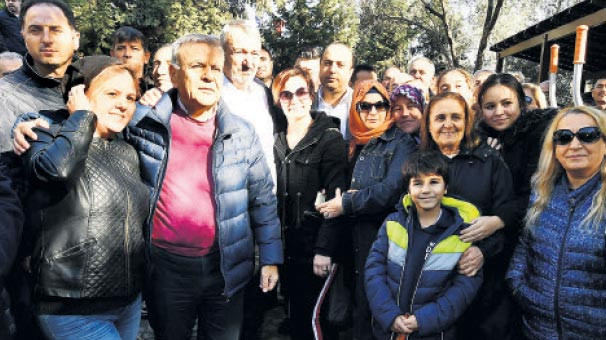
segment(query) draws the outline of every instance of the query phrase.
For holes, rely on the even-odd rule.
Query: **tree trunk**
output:
[[[496,0],[496,5],[494,0],[488,0],[486,15],[482,35],[480,40],[476,59],[474,68],[474,72],[478,71],[483,67],[484,57],[484,52],[487,46],[488,39],[493,30],[497,20],[499,16],[500,11],[503,5],[504,0]]]
[[[447,19],[447,14],[446,7],[444,1],[446,0],[440,0],[441,13],[434,9],[429,2],[423,2],[424,6],[427,10],[430,13],[439,19],[442,26],[445,31],[446,39],[449,47],[449,51],[451,59],[451,66],[455,68],[459,67],[459,61],[455,51],[454,44],[454,40],[452,37],[452,33],[449,26]]]

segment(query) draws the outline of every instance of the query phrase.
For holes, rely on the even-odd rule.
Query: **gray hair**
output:
[[[488,69],[483,69],[476,71],[473,75],[473,77],[476,77],[481,74],[486,73],[495,74],[496,72],[492,70]]]
[[[171,63],[175,65],[179,66],[179,53],[180,49],[183,45],[190,44],[205,44],[211,47],[216,48],[222,49],[219,38],[214,35],[201,34],[197,33],[193,33],[191,34],[187,34],[177,39],[172,45],[172,54]]]
[[[418,61],[424,61],[429,64],[433,74],[435,74],[435,66],[432,60],[426,57],[422,56],[416,56],[412,58],[408,64],[408,68],[407,69],[409,73],[412,65],[412,64]]]
[[[22,62],[23,58],[24,57],[15,52],[12,52],[7,51],[0,53],[0,61],[13,61],[11,60],[17,61],[17,60]]]
[[[238,20],[233,20],[224,25],[220,37],[221,43],[224,49],[227,49],[227,44],[231,41],[232,35],[234,30],[239,30],[245,32],[246,34],[253,35],[261,42],[261,37],[260,33],[258,29],[254,23],[248,20],[240,19],[236,19]]]

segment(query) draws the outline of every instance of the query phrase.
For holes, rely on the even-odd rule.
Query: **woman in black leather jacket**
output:
[[[336,254],[340,237],[339,220],[326,220],[315,210],[314,206],[318,192],[325,191],[329,198],[333,198],[337,188],[345,189],[347,160],[345,142],[339,130],[338,121],[322,112],[310,111],[313,98],[313,83],[310,75],[302,69],[295,68],[282,71],[273,81],[273,89],[276,105],[282,109],[288,122],[286,131],[276,134],[274,148],[278,179],[277,188],[278,206],[285,238],[285,250],[284,283],[288,297],[291,326],[291,338],[296,339],[313,339],[311,323],[314,305]],[[325,337],[334,338],[334,334],[324,327]]]
[[[37,129],[37,140],[30,140],[31,147],[23,157],[26,171],[34,189],[28,205],[33,216],[35,244],[32,254],[32,267],[36,280],[35,295],[38,318],[45,335],[51,339],[80,339],[84,338],[135,339],[139,329],[144,245],[142,226],[148,214],[149,191],[140,179],[138,157],[134,148],[123,141],[120,134],[134,114],[139,89],[132,73],[116,59],[102,56],[84,58],[70,65],[63,80],[65,94],[69,93],[66,110],[39,112],[51,121],[50,129]]]

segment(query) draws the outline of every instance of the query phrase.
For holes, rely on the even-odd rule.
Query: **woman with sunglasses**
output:
[[[532,195],[526,218],[526,225],[514,254],[506,278],[522,310],[524,336],[529,339],[606,339],[606,246],[605,242],[606,224],[606,118],[603,113],[588,107],[574,107],[561,111],[554,119],[546,133],[541,152],[539,164],[541,171],[536,172],[532,179]]]
[[[470,227],[466,228],[460,236],[461,241],[474,243],[462,256],[459,262],[459,273],[473,277],[483,267],[484,283],[476,298],[463,317],[459,319],[457,327],[461,332],[474,331],[476,336],[458,336],[462,339],[495,339],[498,332],[505,332],[496,328],[495,322],[500,317],[494,313],[500,305],[495,303],[498,299],[499,292],[506,289],[503,281],[506,265],[500,253],[504,240],[503,229],[509,226],[515,216],[512,204],[513,195],[511,174],[498,152],[480,139],[474,129],[473,115],[464,97],[457,93],[443,92],[431,98],[421,123],[421,148],[425,150],[435,150],[440,152],[448,163],[449,183],[447,195],[466,200],[478,207],[482,215],[470,223]]]
[[[522,83],[523,90],[524,90],[526,106],[528,110],[540,109],[544,109],[548,107],[546,98],[539,86],[531,83]]]
[[[364,289],[364,268],[366,259],[380,227],[386,216],[393,211],[396,203],[402,193],[404,186],[401,170],[402,164],[416,148],[416,144],[411,137],[403,132],[395,125],[390,108],[389,96],[385,88],[378,81],[365,81],[355,86],[349,117],[349,126],[352,137],[349,143],[348,153],[351,181],[349,190],[342,194],[338,193],[335,198],[316,207],[327,219],[343,215],[352,219],[347,223],[352,226],[353,240],[354,289],[354,313],[353,318],[354,338],[363,339],[372,339],[371,316]]]
[[[338,119],[328,116],[323,112],[311,111],[314,91],[312,78],[308,72],[298,68],[292,68],[281,72],[274,80],[272,89],[276,106],[282,110],[287,120],[287,130],[275,135],[274,152],[278,179],[277,188],[278,206],[284,234],[286,260],[284,267],[283,282],[288,301],[291,331],[291,338],[296,339],[313,339],[311,323],[314,305],[336,254],[337,247],[340,241],[338,220],[326,220],[316,211],[314,206],[318,193],[324,191],[331,199],[338,188],[343,189],[347,186],[347,171],[346,145],[339,130]],[[336,336],[323,324],[324,335],[333,340]]]

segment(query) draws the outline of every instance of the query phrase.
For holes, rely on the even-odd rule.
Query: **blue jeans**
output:
[[[48,339],[81,340],[122,340],[135,340],[139,331],[141,312],[141,294],[130,304],[124,307],[115,309],[103,314],[93,315],[39,315],[38,318],[40,325],[45,335]]]

